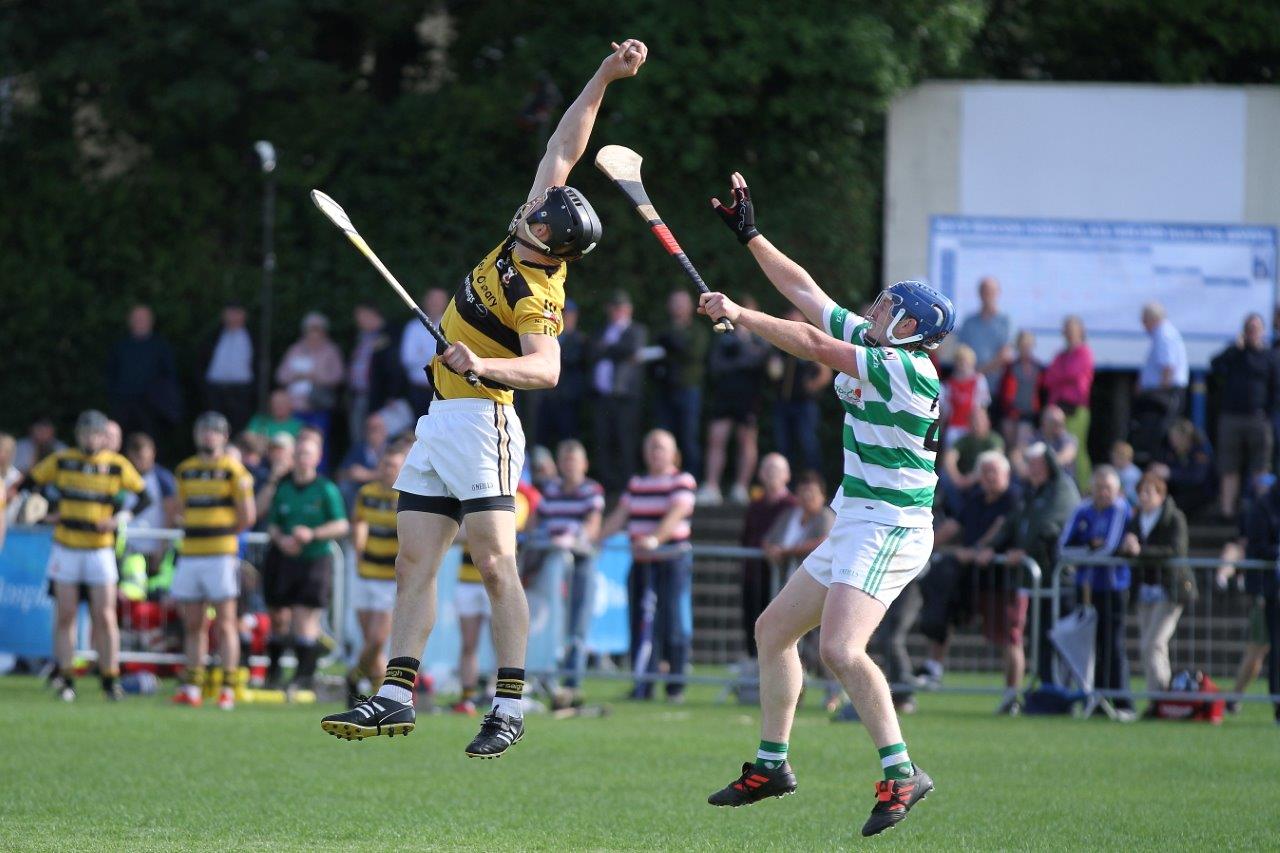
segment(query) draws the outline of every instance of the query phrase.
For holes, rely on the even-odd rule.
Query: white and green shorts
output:
[[[802,562],[802,567],[821,584],[828,587],[833,583],[843,583],[867,593],[888,607],[908,584],[920,574],[928,563],[932,552],[934,536],[932,527],[897,527],[880,522],[854,518],[838,517],[828,537]]]

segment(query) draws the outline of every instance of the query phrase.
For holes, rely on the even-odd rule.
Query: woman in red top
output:
[[[1079,450],[1076,465],[1076,477],[1083,494],[1091,481],[1092,471],[1087,446],[1090,423],[1090,397],[1094,374],[1094,360],[1092,352],[1086,341],[1086,333],[1082,320],[1077,315],[1069,315],[1063,322],[1064,349],[1056,355],[1042,374],[1041,381],[1045,395],[1045,403],[1059,406],[1066,415],[1066,429],[1077,439]]]
[[[968,345],[961,344],[955,349],[952,375],[944,382],[942,405],[946,413],[945,441],[949,447],[971,430],[969,426],[972,412],[975,407],[987,408],[991,402],[990,390],[985,376],[976,370],[977,362],[975,352]]]

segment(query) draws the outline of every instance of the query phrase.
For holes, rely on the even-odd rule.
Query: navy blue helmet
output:
[[[877,297],[876,304],[883,300],[889,302],[889,314],[891,318],[885,334],[887,344],[901,346],[919,342],[925,349],[934,349],[955,327],[955,310],[949,298],[923,281],[909,280],[895,283]],[[894,336],[894,330],[901,321],[908,317],[915,319],[917,323],[915,334],[900,339]]]

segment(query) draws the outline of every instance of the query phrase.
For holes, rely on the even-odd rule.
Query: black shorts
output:
[[[327,554],[318,558],[290,557],[272,545],[266,554],[262,574],[262,587],[266,605],[272,609],[297,606],[325,609],[329,606],[332,586],[332,558]]]

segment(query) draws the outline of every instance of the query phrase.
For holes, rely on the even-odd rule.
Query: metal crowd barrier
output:
[[[1215,682],[1220,692],[1186,692],[1155,689],[1148,683],[1143,690],[1129,689],[1132,680],[1145,675],[1143,617],[1141,581],[1145,569],[1130,557],[1096,556],[1080,549],[1064,549],[1052,571],[1050,587],[1054,628],[1083,602],[1075,581],[1075,570],[1083,566],[1130,566],[1130,583],[1119,614],[1124,621],[1124,670],[1117,675],[1110,660],[1095,659],[1095,685],[1090,693],[1111,703],[1120,700],[1223,700],[1237,702],[1280,702],[1280,694],[1248,693],[1248,688],[1257,677],[1266,678],[1266,654],[1261,655],[1261,670],[1237,689],[1243,652],[1251,645],[1266,644],[1265,637],[1250,638],[1250,619],[1261,619],[1262,599],[1232,588],[1234,582],[1220,588],[1217,575],[1220,567],[1230,567],[1239,572],[1279,571],[1277,562],[1261,560],[1225,560],[1208,557],[1171,558],[1156,570],[1158,586],[1168,591],[1175,567],[1189,569],[1195,585],[1195,599],[1182,607],[1168,641],[1169,672],[1176,674],[1182,671],[1203,672]],[[1089,589],[1090,603],[1100,610],[1099,592]],[[1124,681],[1121,687],[1100,686],[1116,681]]]

